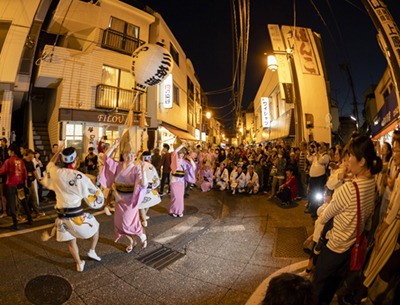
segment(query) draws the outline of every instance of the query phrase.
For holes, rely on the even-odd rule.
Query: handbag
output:
[[[353,184],[356,190],[357,200],[357,233],[356,242],[351,252],[350,270],[352,271],[359,270],[363,267],[365,261],[367,246],[367,241],[366,236],[364,231],[360,236],[360,217],[361,219],[360,210],[360,196],[358,187],[357,183],[353,181]]]

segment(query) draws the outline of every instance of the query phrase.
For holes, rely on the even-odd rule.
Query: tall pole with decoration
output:
[[[378,32],[377,38],[380,45],[389,65],[396,93],[397,102],[400,103],[400,42],[400,31],[388,9],[382,0],[362,0],[362,1],[372,20]]]

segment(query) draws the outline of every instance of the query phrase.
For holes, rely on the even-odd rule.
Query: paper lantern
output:
[[[156,44],[145,44],[135,51],[132,56],[132,63],[131,72],[136,82],[139,87],[150,87],[156,85],[160,83],[171,73],[173,66],[173,61],[172,57],[168,51],[160,45]]]

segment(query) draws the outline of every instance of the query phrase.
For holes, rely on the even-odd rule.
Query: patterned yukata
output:
[[[160,180],[156,169],[153,165],[147,162],[145,162],[144,168],[144,172],[146,176],[148,182],[148,186],[146,190],[146,193],[143,200],[139,205],[139,209],[149,208],[156,205],[160,203],[161,201],[160,195],[156,189],[160,184]]]
[[[90,179],[82,173],[76,170],[64,168],[60,168],[51,161],[47,166],[47,176],[43,182],[47,188],[54,191],[56,195],[57,202],[55,207],[59,216],[55,221],[56,231],[56,240],[63,242],[78,238],[83,239],[91,238],[99,230],[99,224],[93,215],[89,213],[84,213],[80,203],[83,198],[90,207],[97,209],[101,208],[104,203],[104,198],[100,189],[94,185]],[[72,215],[79,215],[74,217],[68,217]]]

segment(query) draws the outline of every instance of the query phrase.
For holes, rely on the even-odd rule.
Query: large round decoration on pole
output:
[[[132,57],[132,61],[131,72],[139,88],[140,87],[150,87],[156,85],[160,83],[171,73],[173,66],[173,62],[172,57],[169,52],[165,48],[158,44],[144,44],[133,53]]]

